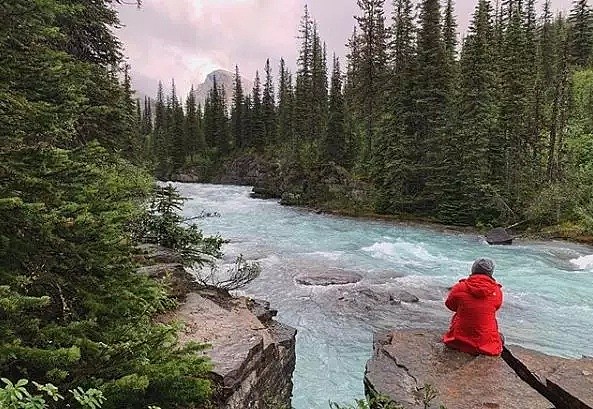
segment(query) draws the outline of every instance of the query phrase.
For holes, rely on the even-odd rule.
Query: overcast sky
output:
[[[168,84],[173,77],[181,94],[185,94],[192,84],[200,84],[208,73],[216,69],[233,70],[237,63],[243,76],[253,78],[257,69],[261,70],[269,57],[276,73],[280,57],[284,57],[289,67],[294,69],[299,42],[296,37],[299,22],[306,2],[313,18],[318,21],[321,37],[327,44],[329,53],[333,52],[342,57],[345,53],[345,44],[352,31],[354,23],[353,16],[358,14],[356,0],[143,0],[142,9],[131,6],[120,6],[120,17],[124,27],[118,31],[131,65],[135,87],[140,92],[154,95],[159,79]],[[465,31],[477,0],[457,0],[456,7],[460,33]],[[571,0],[552,0],[553,7],[558,10],[570,8]],[[391,14],[391,0],[386,0],[386,10]],[[544,0],[539,0],[538,10]]]

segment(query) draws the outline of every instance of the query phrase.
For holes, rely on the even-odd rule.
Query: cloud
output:
[[[270,58],[276,73],[280,57],[284,57],[288,66],[294,70],[299,42],[297,38],[299,21],[303,12],[304,0],[144,0],[142,9],[131,6],[119,6],[120,16],[124,28],[117,30],[131,64],[135,88],[143,93],[154,95],[159,79],[168,84],[174,78],[180,93],[185,94],[192,85],[201,83],[209,72],[219,68],[232,70],[237,63],[243,76],[253,79],[256,70],[262,71],[266,60]],[[345,45],[355,22],[353,16],[359,13],[355,0],[308,0],[308,6],[312,17],[318,21],[321,38],[326,41],[329,53],[335,52],[342,58],[345,54]],[[460,33],[465,31],[478,0],[458,0],[456,6]],[[569,9],[571,0],[551,0],[556,9]],[[386,0],[386,17],[390,20],[391,0]]]

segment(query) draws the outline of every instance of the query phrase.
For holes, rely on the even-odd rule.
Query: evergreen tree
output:
[[[176,173],[185,165],[186,145],[187,138],[186,137],[184,124],[185,118],[182,106],[178,96],[174,80],[172,82],[170,102],[168,107],[170,120],[168,125],[167,134],[167,143],[169,147],[168,149],[171,154],[170,166],[168,170],[171,174]]]
[[[200,114],[195,96],[195,91],[193,85],[186,100],[185,119],[185,129],[184,131],[186,138],[183,148],[187,156],[191,157],[196,154],[204,152],[205,143],[200,121]]]
[[[253,145],[259,150],[263,150],[265,143],[265,131],[264,115],[262,101],[262,93],[260,76],[258,71],[256,71],[256,75],[251,97],[253,105],[251,117],[251,128]]]
[[[178,348],[174,327],[155,323],[155,317],[175,304],[160,284],[136,272],[129,230],[130,221],[141,213],[139,204],[148,198],[152,185],[151,177],[121,157],[129,140],[125,130],[132,131],[135,112],[126,83],[120,84],[115,68],[121,64],[119,44],[113,33],[119,22],[111,2],[16,0],[2,3],[3,22],[0,26],[0,132],[3,136],[0,146],[0,328],[0,374],[11,379],[27,378],[42,384],[52,382],[62,390],[97,387],[107,396],[103,409],[123,408],[140,409],[152,405],[167,407],[204,405],[208,396],[208,382],[204,379],[208,366],[196,347]],[[63,407],[74,406],[74,398],[68,398]]]
[[[413,124],[418,152],[416,160],[419,165],[415,174],[411,174],[409,179],[410,183],[408,189],[411,195],[416,197],[415,207],[421,212],[433,212],[438,204],[444,199],[442,193],[442,178],[446,173],[444,167],[444,160],[447,147],[451,142],[448,138],[445,131],[448,109],[447,102],[450,98],[449,80],[445,50],[442,34],[439,0],[423,0],[420,13],[420,24],[417,43],[417,63],[413,96],[415,100],[413,119]]]
[[[245,138],[243,130],[243,124],[245,112],[244,101],[244,96],[241,78],[238,66],[236,66],[234,80],[234,85],[231,110],[231,123],[233,140],[236,148],[241,149],[245,147]]]
[[[168,127],[166,102],[162,83],[159,80],[157,95],[155,105],[155,117],[152,141],[151,145],[152,149],[152,156],[156,164],[156,170],[158,176],[166,174],[166,161],[170,154],[167,142],[167,131]]]
[[[262,117],[264,128],[264,142],[268,145],[276,144],[276,136],[277,132],[275,98],[272,74],[269,58],[268,60],[267,58],[265,68],[266,80],[264,86],[262,100]]]
[[[338,58],[334,54],[333,63],[333,68],[331,80],[331,87],[329,101],[329,114],[327,130],[325,139],[323,157],[325,161],[332,161],[342,166],[347,165],[347,148],[348,150],[346,135],[345,112],[344,100],[342,92],[342,75]]]
[[[149,97],[145,96],[144,101],[144,107],[142,113],[142,121],[141,132],[143,136],[149,136],[152,132],[153,128],[152,107],[152,102]]]
[[[253,126],[253,113],[254,115],[253,103],[250,95],[246,95],[244,99],[243,104],[244,109],[241,128],[242,127],[245,148],[250,148],[255,146]]]
[[[394,3],[393,23],[390,29],[391,37],[388,48],[391,74],[386,85],[387,90],[385,111],[382,118],[376,152],[373,158],[373,174],[377,190],[377,194],[375,206],[378,212],[395,213],[411,211],[410,202],[408,177],[412,172],[412,168],[418,165],[419,152],[413,134],[412,116],[414,111],[412,96],[415,72],[416,51],[414,18],[412,14],[412,5],[410,0],[399,0]]]
[[[278,129],[278,139],[281,143],[286,144],[292,143],[294,138],[293,125],[293,107],[294,97],[292,89],[292,81],[290,72],[286,68],[284,59],[280,59],[280,72],[278,90],[278,113],[277,117]]]
[[[356,42],[358,59],[354,73],[355,78],[353,81],[355,98],[360,107],[359,117],[364,121],[365,135],[365,149],[367,161],[371,159],[373,152],[373,143],[375,136],[375,129],[384,103],[383,94],[383,87],[386,76],[387,50],[387,31],[385,26],[384,7],[384,0],[356,0],[362,15],[355,17],[360,31],[359,37]]]
[[[317,24],[313,23],[313,44],[312,55],[311,78],[311,103],[310,110],[311,136],[313,141],[318,141],[322,139],[324,135],[327,122],[328,108],[328,91],[327,68],[325,52],[325,45],[322,47],[318,32]]]
[[[570,45],[570,53],[571,63],[581,67],[585,67],[589,65],[591,61],[591,54],[593,51],[593,15],[591,9],[588,4],[587,0],[575,0],[571,10],[569,19],[570,29],[569,39]]]
[[[441,217],[446,220],[453,220],[458,223],[473,224],[480,220],[484,222],[497,216],[491,197],[492,193],[485,188],[488,183],[491,171],[489,167],[489,156],[495,153],[490,150],[491,138],[496,138],[497,107],[496,102],[496,74],[493,63],[494,31],[491,7],[488,0],[480,0],[464,43],[460,64],[461,69],[460,80],[459,123],[462,127],[458,131],[457,148],[454,152],[460,159],[454,168],[454,177],[450,185],[451,195],[441,209]]]
[[[227,155],[230,151],[230,130],[229,130],[224,87],[218,85],[216,77],[214,77],[212,88],[209,93],[205,103],[204,112],[203,126],[206,143],[209,148],[216,148],[219,155]]]
[[[299,143],[303,141],[309,142],[313,139],[312,116],[313,97],[312,88],[313,50],[313,23],[309,15],[307,6],[305,4],[304,14],[301,19],[299,30],[299,37],[301,42],[297,64],[294,115],[294,125],[296,138],[299,138]]]

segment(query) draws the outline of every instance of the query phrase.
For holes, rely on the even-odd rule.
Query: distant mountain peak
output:
[[[218,69],[209,73],[203,83],[200,84],[194,87],[194,94],[197,102],[203,106],[210,90],[212,89],[215,77],[218,86],[224,86],[227,105],[230,106],[234,85],[234,73],[224,69]],[[245,95],[250,94],[253,87],[253,83],[251,80],[247,79],[242,76],[241,78],[243,90]]]

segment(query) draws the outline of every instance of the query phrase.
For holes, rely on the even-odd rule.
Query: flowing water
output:
[[[499,323],[508,343],[515,343],[548,353],[569,357],[593,354],[593,248],[561,242],[532,242],[492,248],[482,238],[472,235],[439,232],[431,229],[381,221],[370,221],[316,214],[305,210],[283,207],[273,200],[249,199],[250,187],[191,184],[178,184],[179,191],[188,199],[183,213],[189,217],[205,212],[217,212],[221,216],[202,219],[198,222],[207,234],[220,234],[231,242],[225,246],[225,262],[230,264],[239,253],[262,266],[261,276],[241,291],[250,296],[269,300],[280,321],[297,328],[297,362],[294,377],[294,409],[328,408],[328,401],[349,402],[363,395],[362,381],[365,364],[372,352],[372,335],[374,331],[392,328],[446,328],[450,315],[442,303],[448,287],[467,274],[473,260],[483,255],[496,261],[495,277],[503,284],[505,302],[499,314]],[[308,286],[297,284],[294,278],[302,274],[323,272],[339,269],[358,273],[364,277],[359,283],[340,286]],[[419,303],[390,303],[388,294],[396,294],[404,290],[421,298]]]

